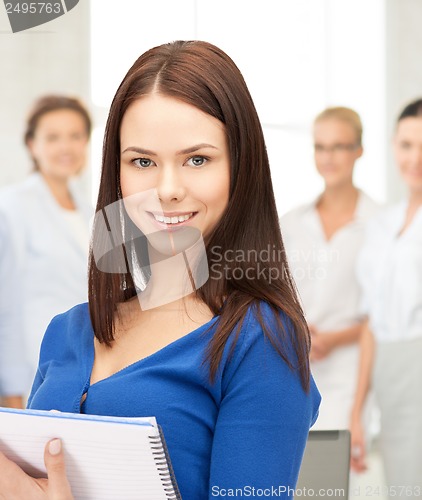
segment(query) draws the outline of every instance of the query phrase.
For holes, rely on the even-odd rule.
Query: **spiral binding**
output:
[[[156,466],[167,498],[174,500],[182,500],[172,466],[163,433],[161,428],[158,424],[159,435],[155,436],[149,436],[150,445]]]

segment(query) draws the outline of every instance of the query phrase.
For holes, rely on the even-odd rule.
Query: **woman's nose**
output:
[[[75,150],[75,141],[70,138],[66,137],[61,138],[59,145],[60,150],[66,152],[73,151],[74,148]]]
[[[159,200],[163,203],[178,202],[182,200],[185,196],[185,188],[182,181],[180,173],[176,168],[168,166],[170,167],[163,167],[160,172],[157,181],[156,189]]]

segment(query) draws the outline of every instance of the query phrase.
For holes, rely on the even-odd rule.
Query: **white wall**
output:
[[[118,10],[115,3],[102,0],[82,0],[68,14],[45,25],[12,35],[4,9],[0,4],[0,185],[24,178],[30,163],[21,139],[26,112],[34,98],[45,92],[61,92],[79,95],[89,102],[91,98],[91,68],[94,76],[93,87],[97,89],[91,107],[99,127],[104,121],[112,93],[135,57],[150,46],[177,38],[202,38],[218,44],[232,56],[244,74],[259,111],[268,145],[279,209],[283,211],[314,194],[320,185],[313,166],[309,126],[314,114],[327,105],[343,104],[355,107],[364,119],[366,152],[357,169],[357,182],[380,200],[394,200],[402,195],[402,186],[397,180],[389,143],[394,119],[403,104],[422,94],[422,28],[422,0],[263,0],[258,3],[254,0],[213,0],[162,0],[148,3],[135,0],[120,0]],[[90,44],[99,32],[105,33],[105,39],[90,59]],[[101,129],[93,154],[96,170],[100,161]],[[92,33],[90,29],[90,7],[99,4],[103,11],[92,20]]]
[[[27,111],[35,98],[44,93],[61,93],[79,96],[88,103],[90,99],[90,57],[89,52],[90,12],[88,0],[81,0],[79,4],[67,14],[48,23],[32,29],[18,33],[12,33],[4,6],[0,4],[0,186],[24,178],[31,166],[22,138]]]
[[[134,4],[132,0],[120,0],[121,11],[132,12],[121,26],[115,24],[116,13],[113,4],[106,4],[101,0],[91,0],[92,14],[92,72],[93,98],[98,110],[107,108],[117,87],[128,68],[141,53],[152,46],[175,39],[204,39],[219,46],[231,56],[242,71],[256,105],[263,127],[268,149],[277,204],[280,213],[315,196],[321,188],[321,182],[315,171],[310,130],[313,117],[327,105],[344,105],[356,108],[362,115],[365,126],[366,152],[357,169],[357,183],[380,201],[385,199],[385,161],[384,28],[384,0],[290,0],[264,0],[258,4],[255,0],[215,0],[207,2],[203,0],[163,0],[156,2]],[[96,132],[93,164],[98,165],[101,131]]]
[[[388,161],[386,166],[387,194],[388,199],[392,201],[401,198],[404,193],[404,187],[398,175],[391,149],[391,139],[394,129],[396,118],[404,106],[413,99],[422,98],[422,0],[386,0],[386,46],[385,50],[387,55],[386,76],[385,82],[386,88],[386,121],[385,125],[387,142],[386,147]]]

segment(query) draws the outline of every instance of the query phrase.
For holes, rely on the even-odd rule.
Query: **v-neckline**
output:
[[[420,216],[422,220],[422,205],[417,208],[410,222],[404,230],[402,230],[404,224],[407,216],[407,212],[409,207],[409,202],[402,202],[397,219],[397,226],[395,230],[395,241],[398,242],[408,239],[409,232],[411,235],[417,223]]]
[[[339,228],[334,231],[332,235],[328,239],[324,227],[323,222],[320,215],[318,211],[317,205],[320,197],[317,198],[312,206],[313,210],[313,214],[316,220],[317,226],[322,238],[324,245],[328,246],[332,244],[333,240],[335,240],[342,231],[354,223],[358,220],[361,209],[361,205],[363,201],[362,195],[363,193],[358,189],[358,196],[356,202],[355,208],[353,213],[353,217],[345,224],[341,225]]]
[[[89,392],[90,388],[94,387],[103,382],[109,381],[115,377],[122,374],[127,371],[129,371],[138,366],[148,362],[153,358],[159,356],[183,342],[189,339],[208,327],[213,327],[212,323],[220,317],[217,315],[198,327],[182,336],[167,344],[156,351],[127,365],[108,376],[101,379],[91,384],[90,382],[95,359],[95,347],[94,343],[95,339],[95,335],[91,323],[90,327],[91,331],[91,339],[89,345],[89,354],[87,366],[88,376],[88,385],[85,393]]]

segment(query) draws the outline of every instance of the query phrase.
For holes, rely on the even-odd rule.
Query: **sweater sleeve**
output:
[[[212,452],[209,492],[209,499],[225,495],[230,497],[230,491],[242,490],[244,496],[253,496],[253,489],[262,491],[260,496],[292,499],[309,431],[317,416],[320,396],[313,381],[309,393],[305,392],[301,384],[298,371],[290,369],[268,340],[257,322],[251,321],[238,342],[242,343],[241,352],[233,362],[227,374],[228,382],[221,405],[215,431]]]

